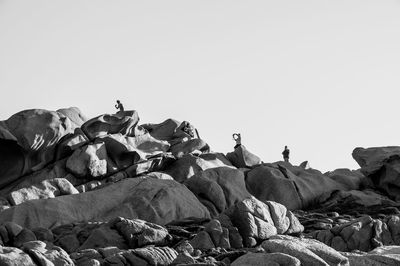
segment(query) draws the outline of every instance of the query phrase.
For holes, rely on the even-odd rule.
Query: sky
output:
[[[214,151],[226,153],[233,150],[232,133],[241,133],[243,144],[265,162],[282,160],[281,152],[286,144],[291,151],[291,162],[296,165],[308,159],[311,166],[324,172],[338,168],[359,168],[350,155],[355,147],[366,147],[399,145],[400,124],[397,120],[400,112],[400,0],[322,0],[238,1],[230,0],[110,1],[100,0],[60,1],[0,0],[0,121],[21,110],[37,108],[51,110],[73,106],[79,107],[86,116],[91,117],[106,113],[115,113],[115,99],[120,99],[126,109],[137,110],[142,123],[159,123],[168,118],[191,122]]]

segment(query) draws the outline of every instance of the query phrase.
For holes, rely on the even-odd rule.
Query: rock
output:
[[[167,141],[172,145],[178,144],[184,142],[182,141],[188,140],[194,137],[198,138],[197,134],[192,135],[184,130],[188,122],[184,121],[185,122],[180,122],[173,119],[168,119],[163,122],[159,124],[145,124],[141,126],[149,132],[155,139]],[[191,131],[196,131],[193,126],[192,127],[189,123],[189,127],[191,127]]]
[[[96,142],[104,142],[107,152],[109,158],[108,163],[108,172],[111,173],[124,169],[130,166],[146,160],[157,155],[160,155],[166,152],[170,147],[167,142],[158,140],[152,137],[150,134],[146,133],[139,136],[132,137],[119,134],[108,135],[97,139]]]
[[[13,240],[13,246],[17,247],[21,247],[24,243],[31,241],[36,241],[37,239],[35,235],[31,230],[24,228]]]
[[[163,227],[159,225],[142,220],[136,219],[130,220],[119,217],[109,222],[110,226],[115,228],[123,237],[128,245],[130,249],[141,247],[148,245],[166,245],[171,238],[167,230]]]
[[[220,221],[216,219],[214,219],[205,225],[205,232],[207,232],[210,236],[215,247],[228,248],[230,248],[229,234],[229,230],[227,228],[223,228],[221,225]]]
[[[291,211],[287,211],[285,207],[277,203],[269,202],[266,204],[253,197],[251,197],[240,202],[235,205],[232,212],[229,215],[234,225],[238,228],[246,246],[255,245],[257,241],[267,239],[279,233],[282,234],[287,232],[291,227],[290,233],[300,233],[304,228],[298,224],[300,224],[297,220],[295,226],[291,226],[290,221],[294,221],[298,219],[293,216],[290,219],[287,215]]]
[[[283,265],[300,266],[301,264],[300,260],[292,256],[282,253],[254,253],[250,252],[245,255],[241,256],[232,263],[231,266],[244,266],[242,265],[251,266],[268,266]]]
[[[196,156],[191,154],[187,154],[177,160],[173,163],[166,167],[163,172],[172,176],[175,180],[179,182],[183,182],[193,176],[193,175],[208,169],[220,167],[233,167],[230,162],[226,159],[224,155],[220,153],[207,153]]]
[[[124,136],[135,136],[135,129],[139,119],[138,113],[135,111],[126,111],[124,112],[120,112],[117,114],[105,114],[91,119],[85,122],[81,127],[82,130],[85,134],[91,141],[98,137],[107,135],[120,133]]]
[[[286,240],[304,247],[306,248],[324,260],[327,264],[332,265],[348,265],[348,259],[344,256],[334,249],[316,240],[312,239],[304,238],[300,238],[284,235],[279,235],[277,236],[273,236],[272,239]]]
[[[226,156],[227,158],[232,164],[233,165],[238,168],[250,168],[257,165],[261,164],[261,160],[259,157],[248,151],[244,145],[240,145],[235,148],[234,152],[227,153]]]
[[[33,258],[36,262],[40,262],[40,265],[50,265],[71,266],[75,266],[74,262],[70,259],[69,255],[61,248],[50,243],[46,243],[39,241],[33,241],[23,244],[23,250]]]
[[[171,147],[170,151],[176,158],[180,158],[186,154],[198,153],[199,154],[204,153],[208,153],[210,152],[210,148],[206,142],[200,139],[190,139],[190,140],[174,145]]]
[[[365,148],[356,148],[353,152],[353,158],[358,162],[361,167],[361,172],[372,179],[373,182],[376,187],[384,191],[396,201],[400,201],[400,185],[399,181],[400,171],[400,147],[394,146],[388,147],[378,147],[363,149]]]
[[[66,167],[68,171],[77,177],[90,178],[99,178],[107,174],[107,162],[108,160],[107,151],[104,143],[98,143],[86,145],[74,151],[74,153],[67,159],[66,163]]]
[[[64,178],[55,178],[53,179],[45,180],[38,184],[30,186],[31,187],[22,188],[12,192],[8,196],[9,202],[13,205],[18,205],[26,201],[38,199],[55,198],[53,197],[64,195],[78,194],[79,192],[75,188],[69,181]]]
[[[360,188],[369,184],[369,179],[368,179],[362,174],[360,170],[352,170],[344,168],[341,169],[337,169],[333,171],[323,174],[329,177],[333,180],[344,185],[345,189],[348,190],[357,190]]]
[[[350,265],[361,266],[369,265],[373,266],[388,265],[400,265],[400,251],[398,246],[383,246],[385,247],[380,247],[373,250],[367,253],[353,253],[343,252],[342,254],[349,259]]]
[[[71,134],[65,135],[57,144],[55,159],[58,160],[65,158],[73,154],[74,151],[79,148],[88,143],[89,143],[89,140],[84,133],[80,128],[78,128]]]
[[[90,234],[83,244],[79,246],[80,247],[76,250],[95,249],[110,247],[114,247],[120,249],[128,249],[127,243],[122,235],[118,231],[113,229],[108,225],[103,225],[91,231]]]
[[[251,196],[247,191],[244,179],[244,174],[239,170],[226,167],[218,167],[199,172],[188,179],[184,183],[199,199],[205,206],[207,206],[213,216],[217,216],[218,214],[231,207],[242,200]]]
[[[290,210],[307,208],[319,204],[319,200],[322,195],[338,190],[346,190],[347,185],[337,182],[318,171],[313,169],[305,169],[301,167],[291,165],[283,162],[271,164],[264,164],[256,167],[248,172],[246,180],[246,184],[249,192],[257,198],[262,201],[268,200],[275,201],[284,205]]]
[[[0,188],[1,188],[17,179],[17,178],[30,172],[40,170],[54,159],[57,142],[64,136],[73,132],[76,127],[67,117],[62,114],[57,112],[38,109],[32,109],[19,112],[8,119],[0,122]]]
[[[215,248],[215,246],[209,234],[205,231],[200,231],[190,242],[191,246],[195,249],[204,250],[209,250],[213,248]]]
[[[0,222],[13,221],[25,227],[29,228],[42,227],[47,228],[56,226],[62,224],[87,221],[107,221],[118,216],[123,216],[128,219],[137,218],[162,225],[174,220],[182,219],[187,217],[210,218],[209,212],[185,186],[170,180],[159,180],[150,178],[144,179],[126,179],[97,190],[74,195],[68,195],[51,199],[30,201],[26,202],[3,211],[0,217]]]
[[[151,265],[168,265],[172,263],[177,257],[177,253],[174,249],[167,247],[147,247],[145,248],[140,248],[132,250],[132,252],[142,258],[146,261]]]
[[[36,263],[34,263],[30,256],[21,250],[17,248],[11,247],[6,247],[0,246],[0,265],[5,266],[36,266]]]
[[[57,112],[62,114],[70,119],[70,120],[74,125],[76,127],[80,127],[88,120],[86,116],[82,113],[80,109],[76,107],[68,107],[70,108],[66,108],[58,109]]]
[[[54,237],[52,231],[48,229],[38,227],[40,228],[36,228],[32,229],[32,231],[35,235],[38,241],[39,240],[45,242],[52,242],[54,241]]]

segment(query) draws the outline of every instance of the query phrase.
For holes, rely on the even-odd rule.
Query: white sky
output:
[[[216,0],[148,1],[107,1],[103,0],[83,1],[37,1],[0,0],[0,121],[23,109],[38,108],[53,110],[76,105],[88,116],[114,112],[115,99],[120,99],[127,109],[138,109],[142,123],[158,123],[168,118],[191,121],[214,151],[226,152],[233,150],[232,132],[242,132],[243,143],[266,162],[280,161],[284,144],[291,148],[291,160],[296,165],[308,159],[312,167],[325,171],[343,167],[358,168],[350,153],[357,146],[399,145],[400,124],[398,120],[400,105],[400,0],[340,0],[220,1]]]

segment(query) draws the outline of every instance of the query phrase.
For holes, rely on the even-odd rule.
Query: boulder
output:
[[[21,250],[17,248],[11,247],[6,247],[0,246],[0,265],[5,266],[36,266],[36,263],[32,260],[30,256]]]
[[[159,225],[142,220],[138,219],[133,219],[131,220],[119,217],[109,222],[109,225],[117,230],[123,237],[128,245],[128,247],[132,249],[142,247],[148,245],[155,245],[162,246],[167,244],[171,239],[171,237],[168,232],[165,228]]]
[[[168,150],[170,146],[167,142],[158,140],[152,137],[150,134],[146,133],[139,136],[132,137],[119,134],[114,134],[101,137],[96,140],[96,143],[104,143],[109,158],[108,163],[108,171],[111,173],[128,167],[134,164],[145,161],[150,158],[164,153]]]
[[[42,169],[45,165],[54,160],[57,142],[64,136],[74,132],[76,125],[68,118],[62,114],[57,112],[39,109],[32,109],[19,112],[8,119],[0,122],[0,188],[10,183],[19,177],[32,171],[36,171]]]
[[[90,178],[99,178],[107,174],[107,162],[108,160],[107,151],[104,143],[98,143],[94,144],[89,144],[75,150],[73,154],[67,159],[66,163],[66,167],[70,173],[77,177]]]
[[[220,153],[205,153],[197,156],[190,154],[186,154],[177,160],[166,167],[163,172],[173,177],[177,182],[183,182],[195,174],[203,171],[208,169],[220,167],[229,167],[234,168],[224,155]]]
[[[58,160],[68,157],[73,154],[74,151],[79,148],[88,143],[89,143],[89,140],[80,128],[78,128],[71,134],[65,135],[57,144],[55,159]]]
[[[383,247],[379,247],[367,253],[355,253],[343,252],[342,254],[349,259],[350,265],[359,266],[372,265],[370,266],[391,265],[400,265],[400,253],[399,246],[385,246]]]
[[[23,245],[22,249],[33,258],[35,262],[39,262],[41,266],[42,265],[51,265],[74,266],[74,263],[66,252],[61,248],[50,243],[46,243],[41,241],[30,241],[32,242],[27,242]]]
[[[261,201],[269,200],[278,202],[284,205],[291,210],[307,208],[319,204],[321,196],[336,190],[348,190],[348,184],[343,184],[334,180],[315,169],[306,169],[283,162],[269,164],[263,164],[254,168],[247,173],[246,184],[249,192]]]
[[[75,126],[76,127],[80,127],[88,120],[86,116],[82,113],[80,109],[76,107],[68,107],[70,108],[66,108],[58,109],[57,112],[62,114],[68,118]]]
[[[267,252],[278,252],[286,254],[295,257],[301,261],[301,265],[346,265],[346,266],[350,265],[348,259],[332,248],[320,242],[315,240],[305,239],[301,239],[293,237],[287,236],[276,236],[264,241],[261,246]]]
[[[128,219],[137,218],[162,225],[174,220],[182,219],[187,217],[210,218],[209,212],[198,200],[189,189],[185,186],[171,180],[162,180],[150,178],[145,179],[139,178],[133,179],[126,179],[97,190],[74,195],[68,195],[51,199],[30,201],[26,202],[3,211],[0,217],[0,222],[12,221],[29,228],[42,227],[47,228],[68,223],[90,221],[107,221],[118,216],[122,216]]]
[[[265,203],[260,201],[253,197],[251,197],[238,203],[227,213],[233,224],[238,228],[243,240],[245,246],[255,246],[259,241],[267,239],[277,234],[294,233],[298,233],[303,232],[304,228],[293,214],[285,208],[286,207],[278,203],[269,201]]]
[[[172,146],[183,142],[195,137],[198,138],[197,130],[189,123],[185,121],[181,122],[173,119],[168,119],[163,122],[159,124],[145,124],[141,126],[149,132],[155,139],[161,140],[168,141]]]
[[[207,206],[213,216],[216,216],[228,208],[233,206],[244,199],[251,196],[247,190],[244,179],[245,177],[242,171],[227,167],[218,167],[199,172],[188,179],[184,183],[199,199],[205,206]]]
[[[256,253],[250,252],[235,260],[230,266],[244,266],[242,265],[251,266],[270,266],[283,265],[300,266],[301,264],[300,260],[295,257],[282,253]]]
[[[333,180],[343,185],[344,185],[345,189],[348,190],[357,190],[363,187],[367,187],[370,186],[370,180],[363,175],[360,170],[352,170],[345,168],[340,168],[342,169],[337,169],[333,171],[328,172],[323,175],[325,175],[329,177]]]
[[[251,168],[262,163],[261,159],[260,158],[249,151],[248,151],[244,145],[240,145],[236,147],[235,147],[234,151],[226,154],[227,159],[236,167],[239,168]]]
[[[91,141],[98,137],[107,135],[120,133],[124,136],[135,136],[136,125],[139,121],[139,117],[137,111],[126,111],[122,112],[118,112],[117,114],[106,114],[98,116],[87,121],[80,127],[85,134]]]
[[[26,201],[38,199],[54,198],[58,196],[65,195],[77,194],[79,193],[75,187],[67,180],[64,178],[55,178],[53,179],[45,180],[38,184],[28,187],[19,189],[12,192],[8,195],[8,199],[11,205],[18,205]]]
[[[400,198],[400,147],[394,146],[388,147],[378,147],[363,149],[365,148],[356,148],[353,152],[353,158],[358,162],[361,167],[361,171],[367,176],[371,178],[375,186],[379,189],[385,192],[392,198],[399,202]]]
[[[206,142],[200,139],[191,139],[175,145],[171,147],[170,151],[176,158],[180,158],[184,155],[187,154],[196,153],[200,154],[202,153],[206,153],[210,152],[210,148]]]

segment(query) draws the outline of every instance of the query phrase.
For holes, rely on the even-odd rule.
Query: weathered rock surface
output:
[[[385,193],[398,202],[400,198],[400,147],[394,146],[388,147],[378,147],[363,149],[365,148],[356,148],[353,152],[353,157],[361,167],[361,172],[370,177],[377,188],[383,190]]]
[[[136,126],[139,121],[139,117],[137,111],[127,111],[123,112],[120,112],[116,114],[105,114],[91,119],[85,122],[81,127],[82,130],[89,139],[93,140],[98,137],[107,135],[120,133],[125,136],[136,136],[135,132]]]
[[[210,211],[210,212],[214,217],[246,198],[251,196],[246,188],[243,171],[227,167],[218,167],[199,172],[188,179],[184,183],[199,199]]]
[[[287,236],[275,236],[267,240],[262,243],[262,247],[264,248],[266,252],[281,252],[292,256],[297,258],[301,261],[302,265],[349,265],[348,259],[337,251],[318,241],[309,239],[301,239],[293,237]]]
[[[300,260],[295,257],[282,253],[248,253],[240,257],[231,264],[231,266],[268,266],[283,265],[300,266],[301,264]]]
[[[319,204],[319,198],[326,193],[330,193],[336,190],[341,190],[358,189],[360,182],[348,183],[342,182],[338,182],[330,177],[324,175],[319,171],[312,169],[305,169],[301,167],[293,166],[288,163],[280,162],[272,164],[263,164],[254,168],[248,172],[246,182],[249,192],[261,201],[270,200],[278,202],[286,206],[291,210],[307,208]]]
[[[138,218],[159,224],[165,224],[173,220],[189,217],[210,218],[209,212],[185,186],[170,180],[160,180],[149,178],[147,179],[126,179],[98,190],[88,192],[75,195],[71,195],[43,200],[29,201],[5,210],[0,217],[0,222],[13,221],[25,227],[31,228],[38,227],[43,227],[48,228],[57,225],[75,222],[79,222],[95,220],[100,221],[105,221],[118,216],[122,216],[128,218]]]
[[[30,172],[39,170],[54,159],[57,142],[64,136],[73,132],[77,125],[67,117],[61,113],[38,109],[32,109],[19,112],[8,119],[0,122],[0,187],[7,185],[21,176]]]
[[[244,145],[239,145],[241,146],[236,147],[233,152],[227,153],[226,157],[228,158],[228,159],[235,167],[240,168],[250,168],[255,166],[261,164],[261,159],[257,156],[249,151],[248,151]]]
[[[237,227],[243,239],[244,245],[248,247],[255,246],[259,241],[267,239],[278,234],[286,234],[299,233],[303,231],[303,227],[295,216],[282,205],[276,202],[268,201],[265,203],[260,201],[253,197],[251,197],[236,204],[227,214],[232,221],[233,225]]]
[[[195,174],[203,171],[208,169],[220,167],[230,167],[234,168],[224,155],[220,153],[205,153],[197,156],[190,154],[185,155],[169,165],[162,171],[173,177],[177,182],[183,182],[191,177]]]
[[[79,194],[78,190],[67,180],[64,178],[55,178],[51,179],[45,180],[38,184],[30,186],[31,187],[23,188],[19,189],[12,192],[8,195],[8,199],[11,205],[18,205],[26,201],[40,199],[54,198],[58,196],[64,195]]]

